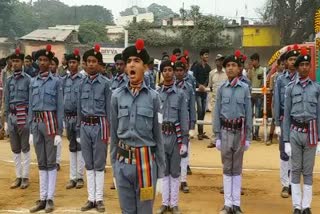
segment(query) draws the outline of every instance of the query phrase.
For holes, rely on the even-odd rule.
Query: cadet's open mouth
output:
[[[131,70],[130,73],[130,75],[135,75],[137,73],[135,71]]]

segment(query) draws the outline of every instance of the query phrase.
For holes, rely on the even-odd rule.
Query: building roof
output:
[[[53,27],[48,27],[48,29],[53,30],[74,30],[78,32],[79,30],[80,25],[57,25]]]
[[[25,40],[44,41],[56,41],[61,42],[65,41],[68,37],[73,31],[74,30],[55,29],[38,29],[20,38],[21,40]]]
[[[0,37],[0,43],[5,43],[9,41],[9,38],[5,37]]]

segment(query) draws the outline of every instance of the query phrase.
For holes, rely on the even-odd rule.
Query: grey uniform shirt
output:
[[[78,95],[80,87],[80,84],[82,80],[84,77],[82,74],[78,73],[77,73],[74,79],[72,79],[70,74],[67,75],[64,80],[63,93],[64,91],[64,111],[67,112],[72,113],[70,112],[77,113],[77,109]]]
[[[111,93],[112,95],[111,88],[111,82],[105,77],[100,74],[93,80],[90,80],[90,77],[88,76],[83,79],[80,84],[80,88],[78,96],[79,96],[78,100],[77,111],[78,111],[77,115],[78,119],[77,122],[77,126],[80,127],[81,118],[85,116],[96,116],[101,117],[106,116],[109,122],[110,120],[110,109]]]
[[[253,122],[252,119],[252,114],[251,97],[248,85],[242,81],[238,81],[235,87],[231,87],[231,86],[228,80],[218,88],[214,114],[216,119],[213,121],[214,125],[215,136],[217,136],[217,139],[222,139],[220,134],[221,130],[221,121],[219,120],[229,119],[244,118],[245,120],[246,138],[247,142],[251,140]]]
[[[167,92],[169,91],[164,91],[164,86],[162,86],[159,90],[161,105],[160,111],[163,116],[163,121],[166,122],[170,122],[174,123],[178,122],[180,123],[182,139],[182,143],[186,145],[188,145],[189,122],[188,105],[188,101],[182,89],[178,88],[173,84],[172,89],[168,89],[173,91],[169,93]]]
[[[114,91],[116,89],[126,85],[128,81],[128,78],[126,74],[125,73],[121,74],[117,73],[117,74],[114,78],[113,76],[111,87],[112,91]],[[121,79],[121,76],[119,79],[119,75],[120,76],[123,75]]]
[[[189,118],[189,129],[191,130],[195,129],[196,117],[195,100],[195,93],[192,85],[190,84],[186,81],[184,81],[183,86],[180,88],[184,91],[186,99],[187,99],[188,106]],[[177,87],[179,86],[176,83]]]
[[[317,119],[318,136],[320,136],[320,85],[317,83],[310,80],[309,81],[305,88],[303,88],[298,77],[296,80],[291,82],[287,87],[285,93],[284,119],[283,142],[289,142],[290,136],[290,130],[291,120],[293,119],[299,122],[304,123],[314,119]]]
[[[185,77],[184,80],[188,82],[188,83],[192,85],[193,90],[196,91],[196,81],[194,76],[188,72]]]
[[[285,92],[286,88],[290,82],[291,81],[289,72],[288,71],[284,73],[279,75],[276,80],[276,82],[274,90],[274,108],[275,122],[276,126],[280,126],[280,117],[284,115],[284,108],[285,96]]]
[[[113,92],[111,100],[111,146],[110,144],[111,162],[113,166],[116,162],[118,142],[121,140],[127,145],[134,147],[142,147],[144,146],[153,147],[155,152],[155,156],[158,168],[158,177],[163,177],[164,175],[165,164],[164,155],[164,147],[161,135],[161,127],[158,116],[160,109],[160,105],[159,94],[155,91],[148,87],[143,83],[141,90],[137,96],[133,96],[133,95],[129,88],[128,83],[127,85],[117,89]]]
[[[14,109],[18,105],[28,105],[29,103],[29,89],[31,78],[29,75],[24,72],[22,72],[20,77],[16,80],[13,75],[8,78],[4,93],[5,99],[5,110],[4,108],[5,113],[6,121],[8,120],[9,110],[10,108]]]
[[[31,124],[35,112],[49,111],[56,112],[57,118],[58,131],[58,135],[61,135],[63,131],[63,117],[64,113],[63,100],[63,96],[62,81],[58,77],[54,77],[50,72],[47,78],[43,79],[39,75],[31,79],[29,98],[29,123]]]

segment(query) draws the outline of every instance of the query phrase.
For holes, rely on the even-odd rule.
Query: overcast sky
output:
[[[186,9],[190,8],[191,5],[199,5],[202,13],[226,16],[230,18],[244,16],[250,18],[256,18],[260,16],[256,12],[256,8],[263,8],[266,0],[89,0],[59,0],[69,5],[99,5],[111,10],[115,18],[119,16],[119,12],[125,9],[134,5],[138,5],[140,7],[147,7],[152,3],[156,3],[162,5],[166,5],[174,11],[178,13],[184,2],[184,4]],[[28,0],[20,0],[23,1],[30,1]]]

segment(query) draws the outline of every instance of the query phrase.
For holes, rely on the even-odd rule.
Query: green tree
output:
[[[33,12],[31,4],[27,4],[23,2],[15,2],[14,6],[13,11],[14,16],[10,16],[9,22],[11,23],[12,29],[15,33],[16,36],[22,36],[28,33],[29,33],[35,29],[37,29],[40,23],[39,19],[37,19],[37,18]]]
[[[152,12],[154,15],[156,25],[157,24],[161,24],[163,19],[168,19],[168,18],[177,16],[179,15],[172,11],[173,10],[167,7],[168,6],[161,5],[154,3],[147,7],[148,12]]]
[[[303,1],[299,0],[268,0],[265,5],[260,12],[261,17],[264,22],[274,24],[280,27],[281,35],[281,45],[296,43],[300,43],[305,41],[309,41],[310,36],[314,35],[314,15],[317,9],[320,8],[320,0],[307,0]]]
[[[210,48],[218,48],[227,47],[229,44],[229,39],[222,35],[221,33],[224,29],[227,20],[225,20],[221,17],[208,15],[210,16],[201,15],[200,11],[200,7],[192,5],[189,11],[180,10],[181,14],[186,14],[185,18],[191,19],[194,23],[194,28],[186,28],[182,29],[181,35],[181,39],[185,45],[195,48],[207,47]]]
[[[0,35],[3,36],[15,36],[15,35],[14,31],[12,31],[10,22],[8,22],[8,17],[10,17],[14,8],[14,6],[15,0],[1,0],[0,3]]]
[[[102,23],[90,21],[85,21],[80,24],[79,31],[79,41],[82,43],[87,43],[104,42],[108,42],[107,36],[107,30],[105,29],[105,25]]]
[[[110,25],[114,24],[114,19],[111,11],[106,9],[101,6],[91,6],[87,5],[85,6],[73,7],[69,8],[70,14],[72,14],[75,16],[75,20],[74,23],[80,23],[87,20],[92,21],[100,22],[106,25]]]
[[[135,43],[136,39],[141,38],[145,40],[146,45],[153,47],[159,47],[175,45],[181,45],[181,42],[179,37],[164,35],[160,33],[156,30],[162,30],[154,23],[150,23],[145,21],[141,21],[141,22],[129,24],[126,29],[127,29],[129,34],[129,38],[128,38],[130,43]]]

